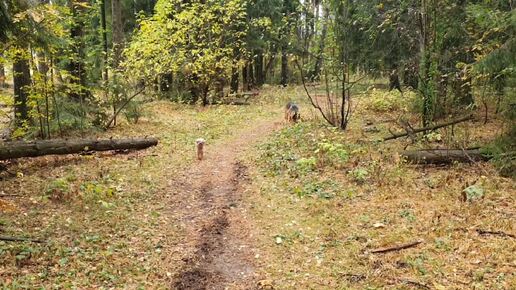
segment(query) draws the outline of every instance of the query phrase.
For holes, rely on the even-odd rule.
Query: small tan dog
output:
[[[194,142],[196,143],[197,153],[197,158],[198,160],[202,160],[204,156],[204,154],[203,149],[206,142],[203,138],[199,138]]]

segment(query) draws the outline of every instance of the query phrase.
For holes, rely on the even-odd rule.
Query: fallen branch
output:
[[[0,241],[20,242],[24,242],[27,241],[37,243],[46,243],[46,241],[42,240],[27,238],[14,237],[4,236],[0,236]]]
[[[426,127],[413,129],[413,131],[412,132],[408,132],[397,134],[392,134],[392,136],[388,136],[383,138],[382,141],[386,141],[395,139],[406,136],[412,134],[414,134],[422,132],[435,130],[440,128],[445,127],[473,119],[473,115],[469,115],[462,118],[450,121],[445,123],[439,124],[434,125]]]
[[[466,163],[480,161],[485,161],[489,159],[489,156],[483,155],[479,149],[426,149],[422,150],[412,150],[399,152],[401,156],[414,163],[423,164],[447,164],[455,162],[459,162]]]
[[[384,253],[394,251],[396,251],[409,248],[416,246],[422,243],[423,241],[421,240],[417,240],[419,241],[416,241],[408,243],[395,246],[388,247],[376,249],[369,251],[371,253]]]
[[[0,198],[9,197],[17,197],[21,195],[17,194],[0,194]]]
[[[24,141],[19,141],[0,143],[0,160],[10,159],[24,157],[34,157],[48,155],[58,155],[78,153],[86,151],[105,151],[123,149],[143,149],[157,145],[158,141],[156,138],[132,138],[128,139],[107,139],[101,140],[89,139],[67,140],[45,140],[28,142]]]
[[[400,279],[399,281],[402,283],[406,284],[410,284],[422,289],[432,289],[427,285],[414,280],[408,279]]]
[[[507,237],[516,238],[516,235],[508,233],[506,233],[502,231],[492,231],[480,229],[476,229],[476,232],[481,235],[498,235],[503,237]]]

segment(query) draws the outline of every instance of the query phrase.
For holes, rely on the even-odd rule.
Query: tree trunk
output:
[[[234,49],[233,54],[233,65],[231,69],[230,88],[230,93],[234,93],[238,92],[239,82],[239,70],[238,65],[240,58],[240,53],[239,49]]]
[[[275,75],[273,73],[275,57],[275,53],[276,52],[272,51],[272,55],[266,64],[264,71],[264,82],[266,82],[268,77],[270,80],[270,76],[271,76]]]
[[[260,50],[256,50],[255,53],[256,56],[254,64],[255,72],[256,85],[259,87],[263,85],[264,81],[263,62],[263,52],[260,48]]]
[[[21,57],[15,60],[13,64],[13,73],[14,91],[14,95],[15,107],[14,105],[15,121],[17,126],[21,126],[23,122],[28,120],[28,110],[27,101],[29,93],[28,91],[30,87],[31,83],[31,79],[29,61]]]
[[[108,49],[107,30],[106,15],[107,5],[106,0],[100,0],[101,24],[101,29],[103,49],[103,59],[104,63],[103,70],[104,70],[103,77],[104,82],[107,83],[109,77],[108,70]]]
[[[2,88],[6,87],[6,78],[4,65],[0,63],[0,88]]]
[[[281,56],[281,77],[280,84],[284,87],[288,86],[287,85],[288,79],[288,60],[286,48],[285,46],[282,47]]]
[[[403,151],[399,154],[406,159],[411,162],[421,164],[449,164],[455,162],[460,162],[467,163],[477,161],[485,161],[489,159],[489,157],[481,153],[479,149],[469,149],[465,150],[455,149],[429,149],[425,150],[419,150]]]
[[[255,79],[253,67],[253,63],[249,63],[247,67],[248,71],[248,88],[249,90],[253,88],[256,82],[255,83]]]
[[[84,46],[84,42],[83,38],[84,34],[84,28],[85,24],[83,19],[88,2],[87,0],[79,0],[70,2],[71,9],[73,14],[74,22],[71,29],[71,37],[73,41],[72,48],[75,54],[73,58],[70,60],[69,69],[72,77],[70,81],[73,85],[77,86],[77,88],[71,91],[70,96],[71,99],[78,102],[82,102],[86,95],[86,72],[84,60],[85,59]],[[78,2],[78,6],[74,4]]]
[[[231,73],[230,86],[230,93],[236,93],[238,92],[239,84],[239,71],[237,67],[232,67]]]
[[[248,68],[248,63],[246,62],[247,63],[243,66],[242,71],[243,89],[244,92],[249,90],[249,85]]]
[[[48,155],[58,155],[78,153],[86,151],[103,151],[129,149],[143,149],[157,145],[158,141],[156,138],[132,138],[130,139],[112,139],[98,140],[90,139],[68,140],[47,140],[27,142],[25,141],[19,141],[0,143],[0,160],[25,157],[34,157]]]
[[[113,40],[112,38],[113,46],[113,68],[118,69],[121,61],[122,55],[123,46],[124,38],[123,26],[122,17],[122,11],[121,0],[111,0],[112,4],[112,30],[113,30],[112,34]]]

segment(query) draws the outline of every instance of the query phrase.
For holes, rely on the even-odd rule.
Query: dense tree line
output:
[[[215,102],[227,93],[258,88],[266,83],[286,86],[300,81],[319,82],[339,93],[341,100],[336,109],[342,113],[328,116],[328,120],[344,130],[348,112],[344,109],[351,99],[352,75],[385,76],[390,73],[401,79],[403,86],[417,90],[421,97],[420,111],[423,126],[458,111],[495,103],[496,110],[514,114],[514,94],[515,34],[515,23],[512,1],[494,0],[465,1],[433,0],[374,1],[332,0],[255,0],[54,0],[0,0],[0,37],[1,43],[0,77],[3,81],[7,66],[13,72],[14,100],[3,95],[2,102],[15,104],[15,136],[30,133],[43,139],[70,129],[92,126],[105,127],[116,123],[116,115],[122,108],[138,115],[138,106],[132,99],[134,93],[145,87],[148,96],[165,97],[173,100],[207,104]]]

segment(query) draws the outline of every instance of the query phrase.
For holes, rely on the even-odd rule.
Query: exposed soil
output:
[[[185,228],[186,236],[184,244],[178,246],[183,255],[181,271],[173,277],[171,289],[252,289],[258,284],[253,261],[256,251],[253,246],[252,228],[245,215],[245,207],[240,204],[242,194],[242,186],[247,180],[247,167],[239,159],[242,153],[263,137],[271,132],[280,125],[269,121],[259,124],[250,130],[244,131],[231,141],[210,147],[208,143],[205,149],[205,160],[200,161],[184,172],[180,178],[171,182],[170,189],[176,191],[172,210],[177,211],[175,215]]]

